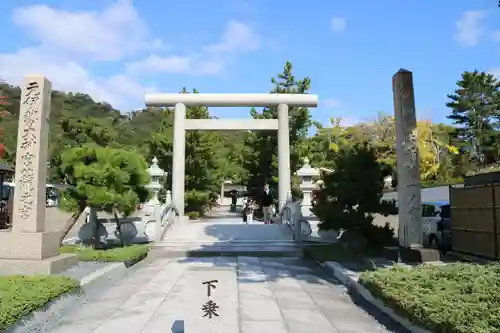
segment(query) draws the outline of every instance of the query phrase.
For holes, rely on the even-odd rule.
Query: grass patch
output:
[[[0,276],[0,331],[2,331],[8,326],[16,322],[23,317],[40,308],[61,295],[74,289],[79,287],[79,282],[70,278],[62,276],[36,276],[32,277],[18,276]]]
[[[399,314],[424,328],[437,333],[487,333],[500,332],[500,264],[484,265],[457,263],[443,266],[429,265],[422,265],[412,268],[400,266],[363,273],[360,278],[360,282],[385,303]]]
[[[304,245],[303,248],[304,257],[321,262],[331,261],[340,262],[338,263],[347,262],[362,262],[365,258],[369,257],[373,257],[380,256],[380,253],[373,251],[369,251],[361,253],[356,253],[349,249],[344,247],[337,244],[324,244],[320,245]]]
[[[60,248],[60,253],[75,253],[80,261],[116,262],[136,262],[141,260],[146,257],[150,249],[148,245],[134,245],[122,247],[116,247],[108,249],[96,250],[91,247],[76,245],[67,245]]]

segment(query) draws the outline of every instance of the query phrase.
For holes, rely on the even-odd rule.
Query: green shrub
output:
[[[366,247],[377,249],[387,245],[391,245],[394,234],[390,228],[379,228],[373,225],[374,214],[381,214],[385,216],[396,214],[394,202],[381,201],[384,187],[384,165],[378,162],[375,150],[366,145],[359,144],[352,147],[339,149],[334,158],[335,169],[330,173],[323,175],[323,184],[320,190],[315,192],[315,204],[311,210],[320,220],[319,228],[323,230],[342,230],[350,232],[343,234],[344,245],[352,241],[352,248],[359,248]],[[361,238],[364,238],[364,245]]]
[[[33,277],[17,276],[0,276],[0,331],[2,331],[9,325],[13,324],[24,316],[42,307],[59,296],[76,288],[79,287],[79,282],[67,277],[61,276],[37,276]]]
[[[192,212],[188,212],[187,215],[189,218],[189,219],[193,220],[201,218],[200,217],[200,213],[196,211],[190,211]]]
[[[101,250],[96,250],[91,247],[72,245],[60,247],[60,253],[72,253],[77,254],[79,260],[82,261],[116,262],[130,262],[137,261],[147,256],[150,248],[146,245],[134,245]]]
[[[210,194],[209,192],[194,190],[190,190],[185,193],[185,211],[192,212],[196,212],[202,217],[210,204]]]
[[[388,223],[384,223],[386,225],[382,226],[371,224],[367,224],[363,225],[360,229],[361,234],[367,239],[370,248],[374,250],[382,250],[386,246],[397,245],[397,240],[395,237],[394,229]]]
[[[415,323],[433,332],[440,333],[487,333],[500,332],[500,264],[482,265],[457,263],[442,266],[432,265],[423,265],[413,268],[400,266],[363,273],[360,278],[360,282],[365,286],[377,297],[381,299],[398,313]]]

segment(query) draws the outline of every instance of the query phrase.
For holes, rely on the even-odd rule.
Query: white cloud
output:
[[[489,70],[488,72],[494,75],[497,79],[498,80],[500,80],[500,67],[498,68],[494,68]]]
[[[164,56],[152,55],[139,62],[129,63],[123,71],[109,76],[98,76],[83,65],[91,61],[125,60],[141,51],[156,52],[165,51],[165,46],[162,40],[150,35],[146,21],[142,19],[130,0],[117,0],[100,10],[78,11],[61,10],[47,5],[39,5],[20,7],[13,11],[13,21],[30,35],[34,41],[33,45],[21,48],[15,52],[0,55],[0,71],[3,79],[11,84],[20,84],[23,77],[33,74],[42,74],[53,83],[53,89],[86,93],[98,101],[105,101],[120,109],[124,110],[141,106],[144,93],[156,91],[154,86],[144,85],[131,73],[140,73],[152,70],[165,73],[187,73],[199,75],[210,75],[220,73],[232,57],[238,53],[256,50],[260,45],[260,37],[249,25],[236,21],[230,21],[219,42],[200,48],[199,54],[175,55]]]
[[[332,30],[337,33],[341,33],[341,32],[345,31],[347,23],[345,18],[339,17],[333,17],[331,20],[330,25]]]
[[[249,51],[253,51],[259,48],[260,44],[260,38],[256,32],[248,25],[244,23],[233,20],[228,23],[228,24],[220,42],[207,47],[205,51],[211,53],[243,52]]]
[[[223,35],[220,41],[202,48],[199,53],[183,55],[176,55],[160,56],[156,54],[152,55],[140,61],[130,62],[127,66],[128,71],[135,74],[145,74],[154,72],[159,73],[187,73],[195,75],[211,75],[220,73],[225,67],[228,61],[236,54],[257,50],[260,46],[260,36],[247,24],[233,20],[229,22]]]
[[[127,70],[136,73],[140,73],[146,71],[152,70],[164,73],[182,73],[188,71],[192,67],[192,63],[190,58],[186,56],[173,56],[161,57],[157,55],[152,55],[143,60],[127,64]]]
[[[51,81],[54,89],[65,91],[80,92],[89,94],[98,101],[105,101],[118,108],[125,108],[135,103],[142,103],[141,100],[145,92],[151,92],[156,88],[144,86],[131,78],[120,74],[107,77],[96,77],[77,62],[58,57],[54,54],[48,54],[41,52],[36,47],[31,49],[27,48],[12,54],[0,54],[0,73],[4,73],[3,79],[11,84],[19,85],[24,77],[28,75],[39,74],[43,75]]]
[[[162,45],[162,41],[149,38],[147,26],[129,0],[119,0],[100,11],[79,11],[71,12],[52,8],[46,5],[36,5],[17,8],[13,13],[13,19],[16,24],[26,29],[28,33],[45,47],[62,49],[72,55],[81,55],[90,56],[100,60],[116,60],[138,50],[146,48],[156,48]]]
[[[340,103],[337,99],[331,98],[329,98],[322,101],[320,101],[321,105],[326,107],[329,108],[337,108],[341,105]]]
[[[164,44],[161,39],[149,38],[146,25],[129,0],[119,0],[98,11],[64,11],[44,5],[20,7],[13,11],[13,22],[28,31],[26,32],[37,41],[34,46],[22,48],[10,54],[0,54],[0,72],[5,80],[11,84],[20,84],[24,76],[35,74],[45,75],[53,84],[53,89],[86,93],[98,101],[105,101],[116,107],[125,109],[133,105],[140,106],[145,91],[155,91],[154,87],[144,86],[130,76],[120,73],[109,76],[96,76],[83,66],[79,60],[117,60],[127,56],[138,50],[163,48]]]
[[[480,40],[483,36],[485,32],[482,22],[486,16],[487,12],[482,10],[471,10],[463,13],[460,19],[455,23],[456,29],[455,39],[463,45],[469,47],[476,46]]]

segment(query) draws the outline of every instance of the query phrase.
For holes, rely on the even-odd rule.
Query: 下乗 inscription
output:
[[[204,313],[203,317],[207,317],[210,319],[215,316],[215,317],[219,317],[219,315],[217,311],[219,307],[214,301],[210,299],[210,298],[212,294],[212,289],[216,289],[216,285],[214,285],[220,281],[217,280],[208,280],[210,281],[205,281],[201,284],[203,284],[207,286],[207,296],[209,299],[206,303],[202,305],[201,309]]]

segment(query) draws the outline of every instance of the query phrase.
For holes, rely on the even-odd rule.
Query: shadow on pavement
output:
[[[252,285],[264,284],[270,287],[279,306],[286,308],[291,304],[304,309],[312,308],[315,313],[326,318],[341,332],[347,332],[350,324],[355,331],[372,332],[408,332],[372,305],[357,295],[351,295],[339,281],[329,275],[315,263],[303,258],[300,250],[293,240],[291,231],[287,225],[247,224],[225,221],[229,223],[208,224],[204,229],[205,235],[216,239],[210,244],[197,244],[197,248],[188,250],[181,256],[174,259],[180,263],[199,263],[204,269],[222,270],[227,269],[236,270],[240,293],[243,287],[252,289]],[[166,256],[165,250],[157,249],[151,255]],[[340,324],[344,329],[338,328]]]

